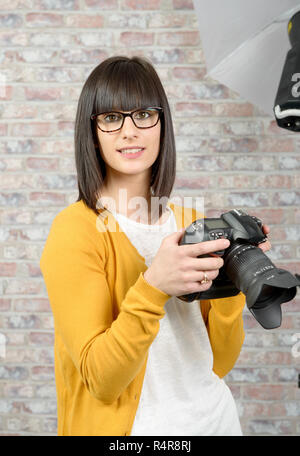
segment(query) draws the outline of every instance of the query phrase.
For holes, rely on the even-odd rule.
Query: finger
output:
[[[270,227],[268,225],[264,225],[263,223],[262,227],[262,231],[263,229],[264,234],[268,234],[270,231]]]
[[[213,282],[210,280],[209,282],[201,284],[198,280],[196,283],[196,281],[191,284],[190,284],[193,288],[191,289],[193,289],[192,293],[205,291],[209,289],[212,285]]]
[[[188,244],[179,246],[184,252],[187,256],[195,257],[217,251],[223,250],[228,247],[229,247],[230,243],[229,240],[225,239],[219,239],[217,240],[207,241],[193,244],[189,245]]]
[[[269,250],[271,249],[271,245],[270,241],[265,241],[265,242],[261,244],[260,243],[258,247],[264,252]]]
[[[189,258],[188,264],[188,268],[192,270],[200,271],[215,270],[219,269],[224,265],[224,261],[221,257],[217,257],[211,258],[213,257],[209,258]]]
[[[177,245],[178,243],[184,235],[185,228],[184,227],[180,229],[179,230],[164,237],[163,240],[165,244],[175,244]]]
[[[189,274],[189,281],[193,282],[197,282],[201,283],[202,281],[207,279],[207,280],[211,281],[215,279],[218,275],[219,274],[219,270],[208,270],[210,271],[205,270],[207,271],[202,271],[196,272],[194,271]]]

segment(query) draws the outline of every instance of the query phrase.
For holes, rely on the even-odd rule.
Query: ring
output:
[[[209,279],[205,271],[204,274],[204,279],[199,283],[201,284],[205,284],[209,282]]]

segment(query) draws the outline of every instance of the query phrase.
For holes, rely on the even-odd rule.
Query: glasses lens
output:
[[[100,128],[104,131],[112,131],[117,129],[121,127],[122,123],[122,115],[119,113],[115,112],[112,112],[108,113],[100,114],[97,118],[97,122]]]
[[[159,114],[157,110],[155,109],[147,109],[145,110],[140,110],[134,113],[133,115],[134,121],[137,127],[142,128],[148,128],[153,126],[157,123]]]
[[[137,111],[133,114],[134,124],[139,128],[148,128],[154,126],[158,120],[159,114],[158,110],[152,108],[148,108],[150,109],[145,109]],[[101,114],[97,117],[97,122],[101,130],[109,132],[110,131],[116,130],[120,128],[122,124],[122,119],[123,117],[121,113],[117,112],[111,112],[107,113]]]

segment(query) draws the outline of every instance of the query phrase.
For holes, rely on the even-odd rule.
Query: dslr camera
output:
[[[231,243],[227,249],[208,255],[197,256],[198,258],[218,255],[223,257],[224,265],[219,269],[219,274],[207,291],[178,296],[181,300],[189,302],[201,299],[218,299],[237,295],[241,290],[245,295],[248,309],[264,329],[272,329],[280,326],[282,318],[281,304],[290,301],[296,294],[297,288],[300,284],[299,276],[295,276],[286,270],[277,268],[257,245],[265,241],[266,237],[262,230],[262,223],[260,219],[241,210],[234,209],[222,214],[220,218],[209,218],[197,219],[187,227],[179,245],[192,244],[226,237]]]

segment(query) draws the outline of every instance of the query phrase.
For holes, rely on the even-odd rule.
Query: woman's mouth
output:
[[[144,148],[138,148],[130,149],[130,148],[128,149],[118,150],[119,153],[126,158],[137,158],[141,156],[144,150]]]

